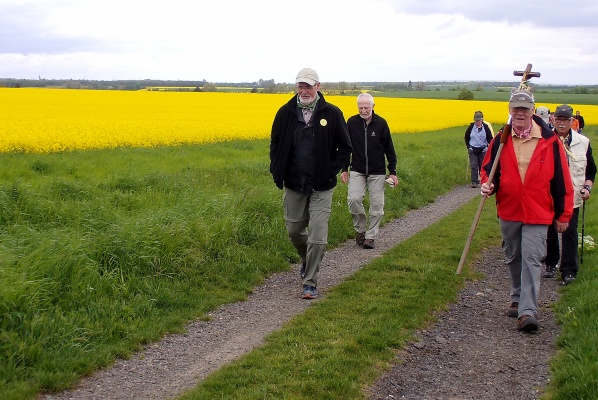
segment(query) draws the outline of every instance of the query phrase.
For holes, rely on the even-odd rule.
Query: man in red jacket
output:
[[[553,224],[556,232],[565,232],[573,211],[573,189],[565,152],[562,144],[556,135],[540,117],[534,114],[535,105],[533,96],[529,90],[517,90],[512,95],[509,102],[512,132],[504,144],[496,171],[492,182],[488,182],[488,176],[496,157],[500,142],[501,133],[494,138],[484,159],[481,174],[481,191],[484,197],[496,193],[496,202],[506,261],[510,271],[511,285],[511,305],[507,314],[517,318],[517,329],[526,332],[533,332],[538,330],[537,314],[542,265],[546,252],[546,241],[548,225]]]

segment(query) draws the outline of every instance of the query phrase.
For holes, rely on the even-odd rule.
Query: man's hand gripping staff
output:
[[[466,258],[476,229],[486,198],[493,192],[494,186],[492,182],[494,178],[494,176],[503,147],[511,133],[511,118],[510,116],[507,123],[503,129],[500,138],[500,143],[490,172],[488,176],[488,181],[481,186],[481,191],[482,197],[477,209],[459,264],[457,269],[456,274],[460,274]],[[540,77],[540,72],[531,72],[532,64],[527,64],[525,71],[514,71],[513,75],[522,77],[518,89],[529,89],[528,80],[534,77]]]

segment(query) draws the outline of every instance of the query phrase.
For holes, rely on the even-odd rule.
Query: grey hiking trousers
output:
[[[505,264],[509,267],[511,282],[511,302],[519,302],[518,313],[519,318],[525,315],[536,316],[538,311],[538,298],[541,280],[542,264],[546,254],[546,242],[548,225],[525,224],[521,222],[507,221],[499,219],[500,227],[503,240],[503,248],[505,255]]]
[[[294,191],[285,187],[283,196],[284,214],[288,236],[292,244],[296,248],[301,259],[306,262],[306,268],[303,285],[317,286],[317,279],[321,262],[325,253],[328,235],[328,224],[331,212],[333,189],[324,191],[313,191],[308,194]]]

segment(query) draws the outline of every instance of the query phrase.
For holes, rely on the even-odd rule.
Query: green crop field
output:
[[[534,92],[536,103],[584,104],[593,105],[598,105],[598,94],[586,94],[564,93],[561,91],[553,91],[543,90],[538,92]],[[376,96],[386,97],[409,98],[444,99],[457,100],[460,92],[459,90],[431,90],[419,91],[411,90],[409,91],[400,91],[378,92],[373,94]],[[492,90],[472,91],[475,100],[488,101],[508,101],[510,94],[510,89],[505,89],[501,91]]]

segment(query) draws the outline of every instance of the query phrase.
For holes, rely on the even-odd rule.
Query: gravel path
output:
[[[463,291],[459,302],[440,316],[437,326],[421,333],[421,339],[398,356],[398,365],[369,390],[372,399],[486,399],[503,398],[534,399],[548,378],[546,360],[553,353],[557,327],[549,310],[541,314],[539,334],[523,336],[514,329],[515,320],[504,315],[508,299],[508,279],[499,249],[492,249],[479,268],[488,274],[483,280],[469,284]],[[307,308],[312,302],[300,299],[299,265],[294,265],[291,271],[273,275],[243,302],[225,305],[211,313],[211,321],[193,321],[186,326],[187,333],[168,336],[159,342],[150,345],[129,360],[119,360],[113,366],[83,379],[75,389],[41,397],[47,399],[159,399],[171,398],[192,387],[212,372],[262,344],[264,337]],[[326,254],[320,275],[319,293],[324,298],[328,288],[338,284],[365,264],[460,207],[466,202],[479,195],[479,191],[468,186],[460,186],[423,208],[409,212],[404,217],[388,223],[382,228],[374,250],[363,250],[350,240]],[[556,290],[546,290],[557,284],[552,282],[541,289],[542,301],[547,304],[556,298]],[[268,315],[269,324],[264,324],[263,315]]]
[[[517,331],[515,327],[516,319],[506,316],[506,310],[510,302],[508,292],[510,285],[507,269],[503,262],[503,254],[499,246],[486,251],[476,268],[485,274],[481,280],[469,283],[459,296],[459,300],[439,316],[439,320],[433,328],[419,333],[419,339],[399,354],[397,358],[397,365],[369,389],[370,399],[465,400],[506,399],[530,400],[539,398],[549,380],[548,360],[554,353],[558,327],[549,305],[558,299],[558,282],[553,279],[542,281],[539,302],[539,331],[534,334],[525,334]]]

